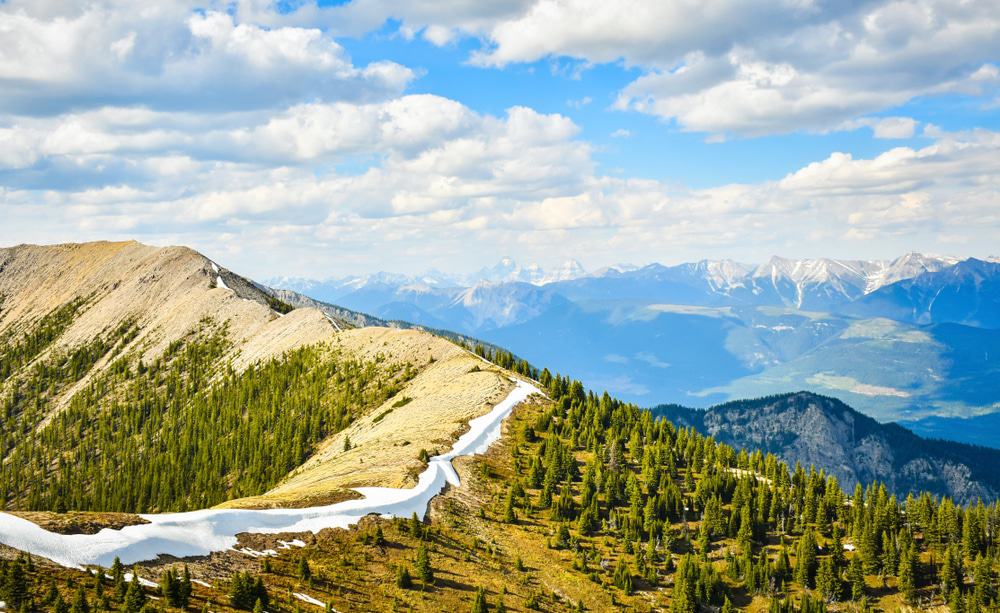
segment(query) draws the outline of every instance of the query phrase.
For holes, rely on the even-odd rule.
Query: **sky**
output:
[[[1000,253],[1000,18],[994,0],[831,1],[813,0],[456,0],[452,2],[365,0],[331,2],[244,0],[235,2],[0,0],[0,245],[133,239],[152,244],[187,244],[232,269],[256,277],[293,276],[322,278],[370,272],[471,271],[508,256],[550,267],[572,257],[590,269],[621,262],[662,263],[728,258],[752,264],[771,257],[891,258],[912,251],[981,257]]]

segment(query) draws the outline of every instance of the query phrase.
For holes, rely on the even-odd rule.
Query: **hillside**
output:
[[[0,397],[5,413],[0,425],[2,502],[7,509],[113,511],[185,510],[221,504],[245,506],[301,505],[353,496],[349,487],[403,485],[422,465],[421,452],[448,445],[469,419],[487,411],[511,384],[498,370],[482,369],[480,359],[450,342],[423,331],[352,326],[367,323],[348,312],[328,314],[314,308],[295,309],[266,290],[184,247],[154,248],[132,242],[18,247],[0,250]],[[353,440],[349,454],[332,454],[349,435]],[[400,427],[407,419],[420,421],[424,427]],[[383,436],[388,427],[407,436]],[[367,471],[355,470],[367,458]]]
[[[962,490],[950,478],[970,448],[922,441],[897,427],[881,426],[832,400],[805,394],[725,406],[760,445],[745,451],[607,395],[588,394],[581,382],[535,369],[507,352],[480,345],[475,352],[424,330],[352,325],[363,321],[307,306],[289,311],[290,302],[184,248],[154,248],[128,243],[16,248],[4,252],[2,325],[3,508],[18,514],[0,513],[0,599],[9,611],[161,610],[502,611],[845,611],[950,606],[964,611],[995,610],[999,504],[956,504],[921,492],[903,502],[886,487],[906,489],[911,477],[966,497],[995,485],[986,477]],[[900,476],[850,456],[827,456],[830,441],[842,441],[846,419]],[[789,465],[772,452],[774,424],[783,425],[777,439],[804,439],[799,449],[830,463],[829,473]],[[860,481],[851,494],[830,474],[845,457]],[[976,480],[996,461],[985,453],[965,466]]]
[[[945,441],[924,439],[895,424],[881,424],[835,399],[806,392],[800,392],[752,400],[733,401],[703,410],[667,405],[654,408],[652,412],[684,427],[692,427],[718,441],[735,447],[773,453],[791,465],[817,466],[836,478],[848,492],[857,484],[878,481],[899,496],[926,491],[967,503],[981,499],[994,501],[1000,494],[1000,477],[995,470],[1000,464],[1000,451]]]
[[[463,485],[433,499],[427,519],[367,517],[350,529],[278,534],[243,534],[235,549],[182,560],[170,558],[133,567],[144,587],[126,581],[125,569],[117,565],[96,575],[55,567],[43,559],[12,556],[0,563],[6,581],[0,593],[8,603],[65,607],[67,602],[138,612],[144,603],[184,610],[249,610],[255,607],[278,611],[312,610],[361,611],[415,610],[530,611],[626,610],[689,613],[738,610],[787,612],[932,610],[995,611],[996,536],[990,527],[1000,520],[998,504],[961,507],[925,494],[901,502],[876,483],[858,487],[847,497],[836,481],[811,470],[792,469],[770,454],[742,452],[608,397],[587,395],[579,383],[543,372],[537,376],[548,396],[518,406],[504,427],[502,438],[484,454],[455,462]]]

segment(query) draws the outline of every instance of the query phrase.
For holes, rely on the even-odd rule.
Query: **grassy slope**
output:
[[[592,577],[575,567],[577,556],[571,551],[547,546],[558,524],[547,519],[547,511],[522,515],[516,524],[502,523],[499,500],[514,472],[510,451],[515,439],[510,433],[533,421],[548,407],[547,401],[536,401],[520,406],[505,426],[504,438],[485,455],[456,462],[463,486],[433,500],[430,526],[421,524],[422,537],[414,537],[408,521],[368,518],[350,530],[326,530],[316,535],[246,536],[241,544],[259,550],[274,547],[278,554],[269,560],[271,572],[264,572],[262,559],[235,552],[215,554],[209,559],[190,561],[194,577],[214,587],[195,586],[190,610],[227,611],[228,576],[239,569],[262,573],[272,599],[270,610],[320,610],[292,595],[300,592],[343,611],[468,611],[477,588],[485,588],[489,604],[494,606],[502,599],[508,611],[573,611],[581,602],[586,610],[597,611],[619,609],[647,611],[669,608],[671,595],[669,579],[659,588],[643,588],[642,583],[633,595],[627,595],[611,585],[610,572],[591,565]],[[53,579],[68,602],[79,584],[85,586],[93,602],[93,580],[83,573],[36,561],[33,591],[41,597]],[[402,589],[395,585],[396,568],[403,564],[414,574],[413,562],[420,543],[427,545],[435,572],[434,584],[425,586],[414,576],[414,588]],[[892,578],[885,582],[873,575],[865,579],[877,610],[896,611],[902,604]],[[736,605],[747,611],[767,611],[767,600],[741,593],[739,587],[723,575]],[[611,560],[624,555],[612,540],[598,537],[587,541],[599,558]],[[725,538],[714,542],[709,556],[721,574],[724,570],[723,551],[734,543]],[[139,574],[155,581],[162,569],[178,565],[168,561],[144,566]],[[300,558],[308,558],[313,579],[304,582],[298,575]],[[307,546],[281,549],[278,540],[302,537]],[[831,605],[831,610],[852,611],[850,602]],[[777,537],[770,537],[766,548],[777,553]],[[374,536],[380,527],[386,542],[377,545]],[[931,599],[931,588],[923,588],[921,596]],[[799,596],[802,589],[794,587],[790,593]],[[699,522],[687,523],[693,533]],[[107,586],[104,594],[114,594]]]

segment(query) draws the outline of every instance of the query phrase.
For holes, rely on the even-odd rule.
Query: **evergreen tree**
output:
[[[232,579],[229,597],[230,604],[233,608],[251,611],[259,604],[263,608],[268,606],[269,598],[265,585],[260,577],[256,577],[246,572],[237,572]]]
[[[865,581],[863,565],[859,555],[854,555],[849,564],[848,578],[851,585],[851,600],[855,602],[861,601],[865,595]]]
[[[300,580],[305,581],[310,581],[312,577],[311,567],[310,566],[307,558],[304,555],[300,557],[298,564],[298,575]]]
[[[139,613],[142,609],[146,602],[146,596],[137,576],[134,572],[132,579],[128,584],[121,608],[122,613]]]
[[[941,593],[946,595],[950,594],[953,588],[959,585],[960,581],[960,573],[954,556],[952,547],[946,547],[944,556],[939,573],[939,578]]]
[[[746,554],[750,554],[753,535],[750,510],[748,504],[743,506],[740,512],[740,526],[737,535],[737,545],[740,551]]]
[[[71,609],[71,613],[90,613],[90,606],[86,594],[85,588],[81,585],[77,589]]]
[[[29,602],[29,582],[25,564],[20,557],[0,568],[4,571],[0,577],[0,595],[6,603],[7,610],[18,610]]]
[[[471,609],[471,613],[487,613],[488,608],[485,591],[483,587],[478,587]]]
[[[978,553],[973,568],[973,591],[971,595],[973,602],[975,608],[984,609],[994,598],[991,567],[989,558],[981,553]]]
[[[840,600],[841,596],[841,583],[839,575],[836,572],[834,564],[832,559],[827,557],[822,559],[819,564],[819,568],[816,579],[816,585],[825,602],[831,603]]]
[[[613,574],[613,584],[627,594],[631,594],[633,590],[633,580],[631,572],[623,558],[619,558]]]
[[[402,589],[412,589],[412,579],[408,567],[404,564],[402,564],[397,567],[396,578],[396,586]]]
[[[815,537],[811,528],[807,528],[805,532],[799,541],[796,559],[796,581],[801,585],[808,588],[813,587],[817,564],[816,560],[817,556],[817,547]]]
[[[415,563],[415,569],[418,576],[422,583],[426,587],[433,584],[434,578],[433,569],[431,565],[429,554],[425,544],[421,543],[418,548]]]
[[[506,523],[515,523],[517,520],[515,509],[515,502],[513,490],[513,485],[508,491],[504,501],[504,512],[503,521]]]
[[[898,573],[899,583],[899,590],[905,602],[912,604],[915,602],[916,592],[916,579],[915,577],[917,558],[915,551],[911,545],[901,556]]]
[[[182,574],[179,582],[178,595],[178,608],[186,609],[189,604],[192,591],[192,582],[188,566],[184,565]]]

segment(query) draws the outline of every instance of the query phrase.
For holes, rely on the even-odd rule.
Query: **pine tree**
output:
[[[853,602],[860,602],[865,595],[865,581],[863,565],[859,555],[854,555],[849,564],[848,578],[851,585],[851,598]]]
[[[50,581],[46,592],[42,599],[42,603],[49,606],[53,605],[60,594],[55,581]]]
[[[415,569],[418,576],[422,583],[425,587],[430,586],[434,580],[434,576],[427,548],[425,544],[421,543],[418,548],[415,563]]]
[[[487,613],[487,602],[484,588],[480,587],[477,590],[471,609],[471,613]]]
[[[397,567],[396,578],[396,586],[402,589],[412,589],[412,579],[408,567],[404,564],[402,564]]]
[[[952,547],[945,548],[944,558],[939,573],[940,588],[942,593],[946,595],[950,594],[953,588],[959,584],[959,572],[955,560]]]
[[[62,598],[60,593],[52,604],[52,613],[70,613],[71,606]]]
[[[77,589],[71,609],[71,613],[90,613],[90,607],[84,587],[81,585]]]
[[[182,575],[179,582],[178,595],[178,607],[184,609],[188,608],[192,591],[192,582],[188,566],[184,565]]]
[[[751,552],[753,533],[750,515],[750,510],[748,505],[744,505],[740,513],[740,526],[737,535],[737,545],[741,553],[748,554]]]
[[[813,587],[817,564],[816,562],[817,554],[817,548],[815,538],[811,528],[807,528],[802,537],[800,538],[797,550],[795,574],[797,582],[804,587]]]
[[[899,580],[899,590],[905,602],[912,604],[915,602],[916,590],[915,576],[916,556],[915,551],[911,545],[901,556],[900,560],[898,576]]]
[[[122,613],[139,613],[142,609],[146,602],[146,596],[142,588],[137,575],[133,572],[132,580],[128,584],[121,608]]]
[[[696,572],[693,568],[693,561],[690,555],[686,555],[681,558],[674,575],[674,584],[671,601],[671,613],[694,613],[698,610],[699,602],[695,582],[693,578]]]
[[[627,594],[631,594],[633,590],[633,580],[631,572],[623,558],[619,558],[613,574],[613,584]]]
[[[515,500],[512,486],[508,491],[504,501],[504,522],[509,524],[516,523],[517,519],[515,508]]]
[[[116,599],[119,601],[123,601],[127,591],[127,586],[124,577],[124,567],[119,557],[116,556],[113,561],[111,568],[112,578],[115,588]]]
[[[819,564],[819,568],[816,579],[817,588],[826,602],[831,603],[840,600],[841,594],[841,584],[840,579],[835,570],[834,564],[832,558],[823,558]]]
[[[994,597],[992,585],[992,576],[989,558],[980,553],[978,553],[973,568],[973,580],[974,586],[971,596],[973,600],[974,606],[980,609],[985,609],[990,602]]]
[[[298,565],[298,573],[299,579],[303,581],[307,581],[311,580],[312,574],[310,566],[307,558],[304,555],[300,557]]]

